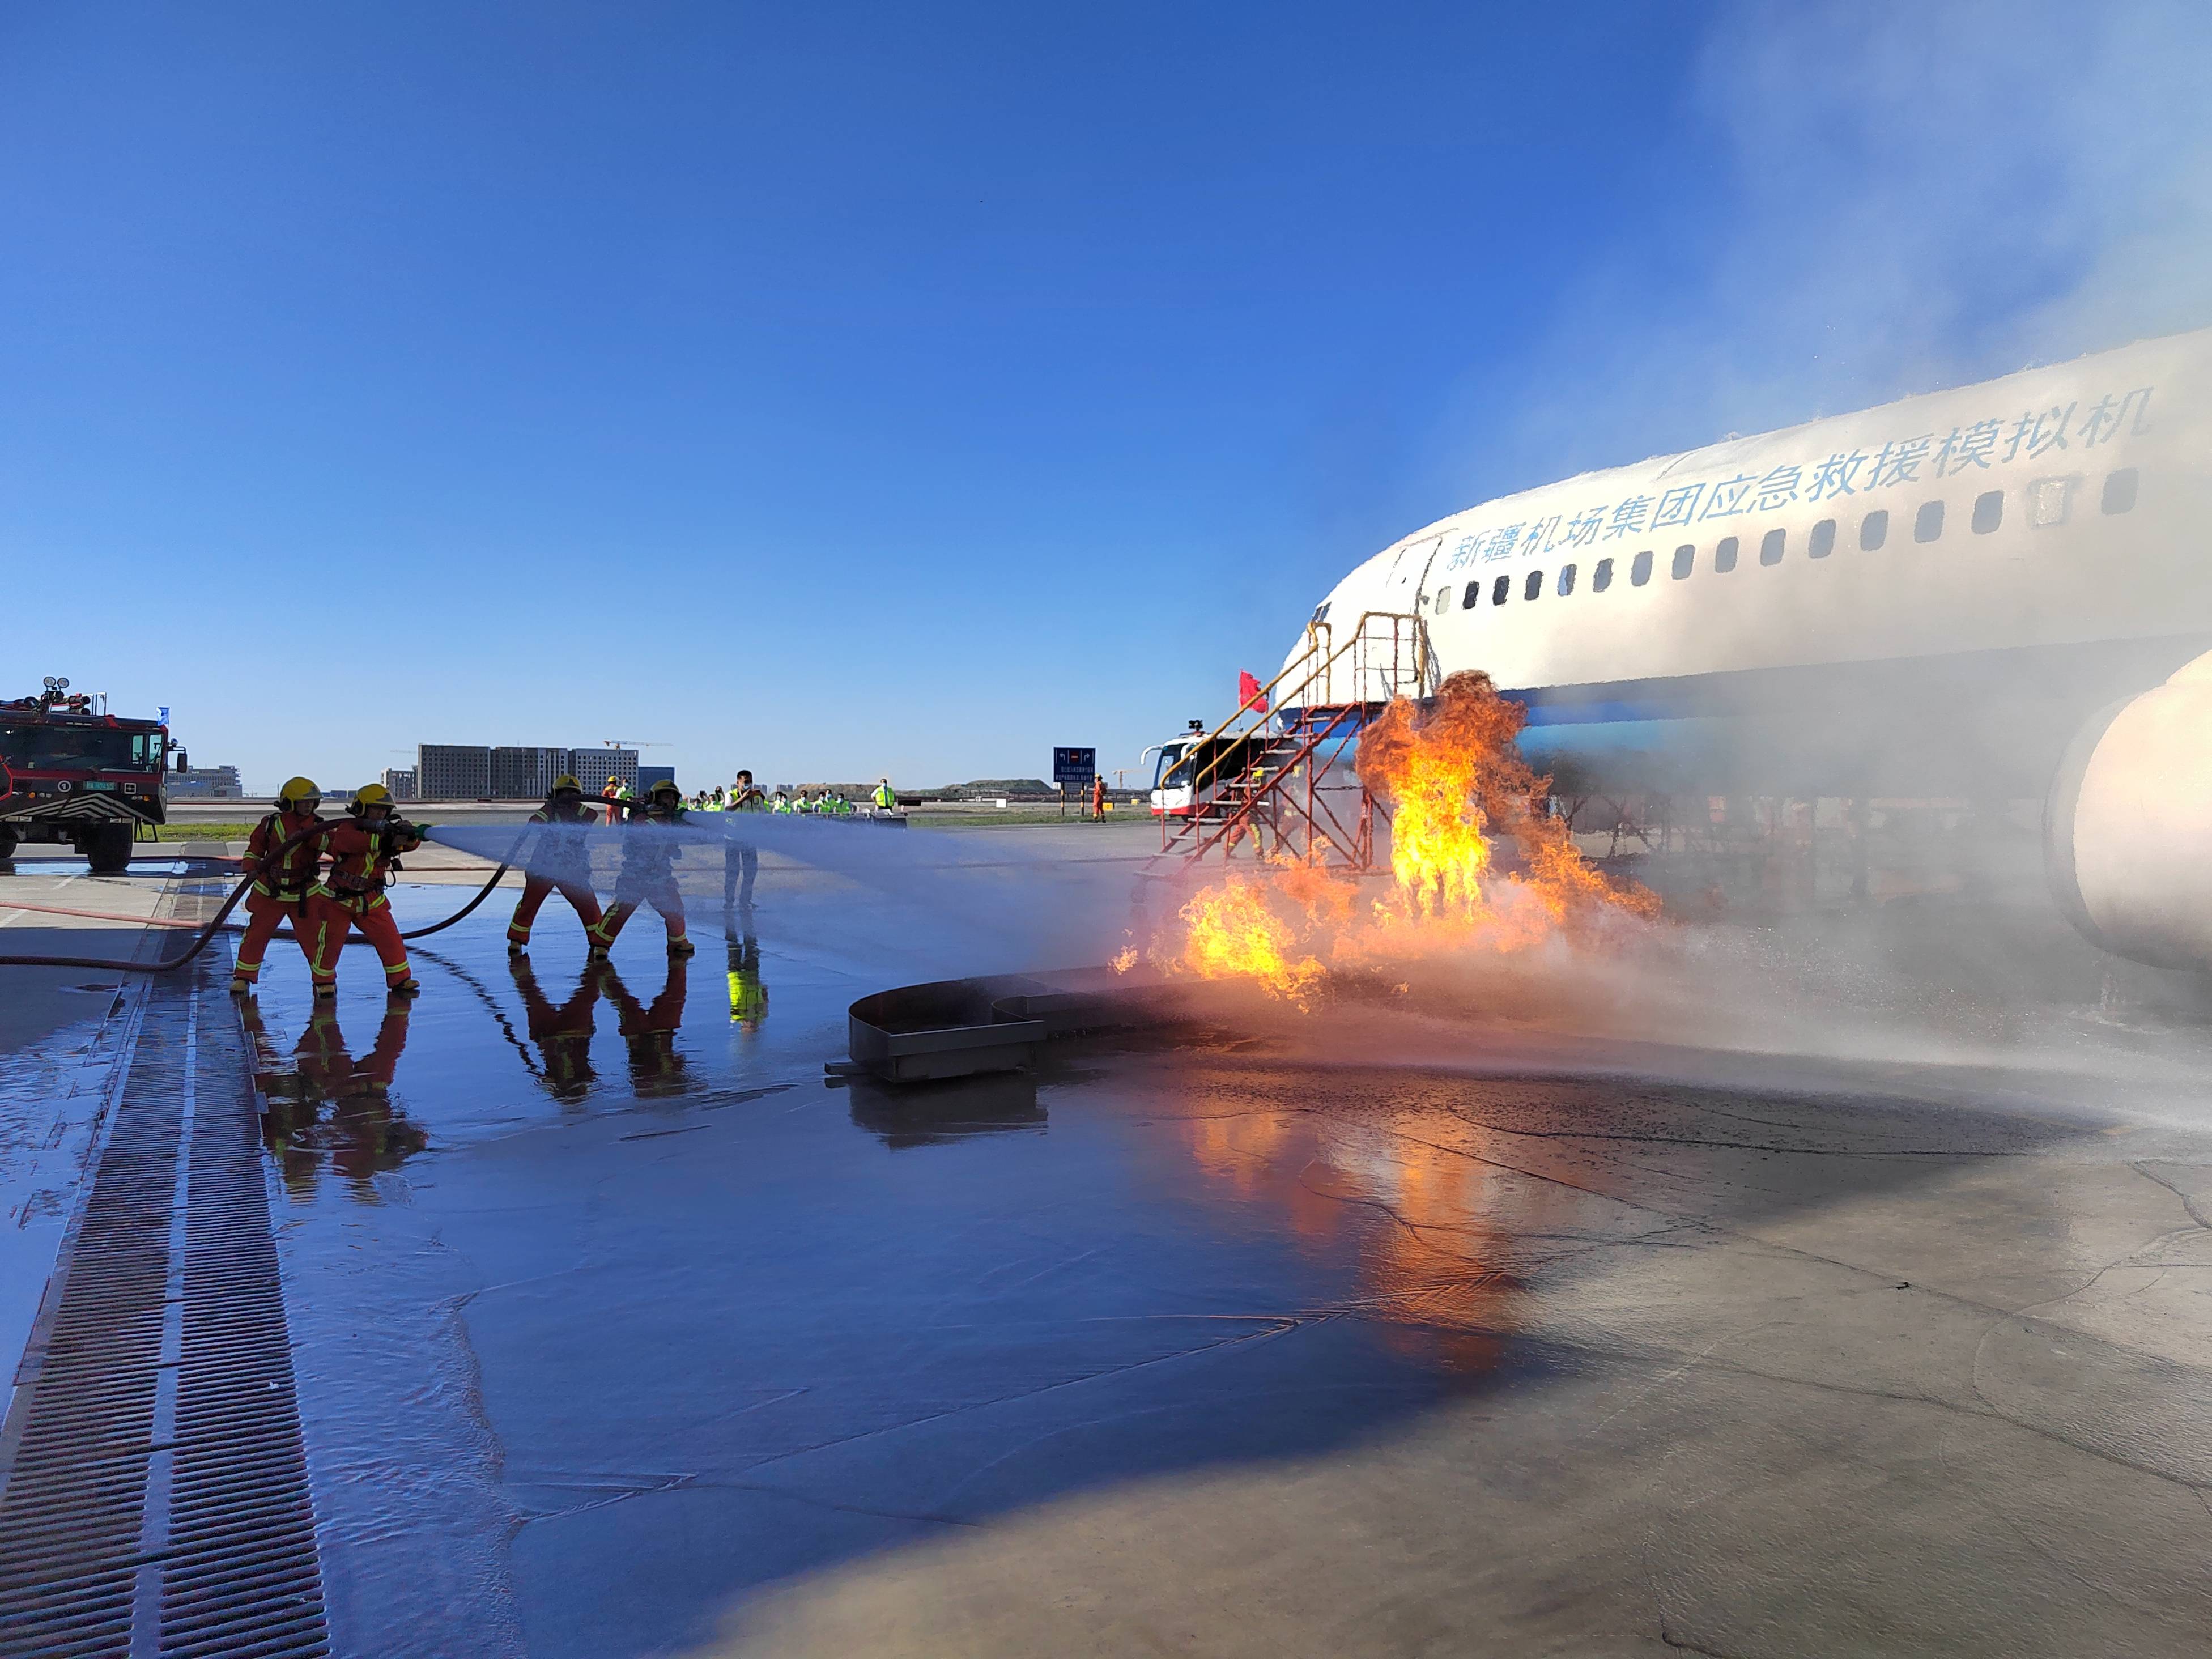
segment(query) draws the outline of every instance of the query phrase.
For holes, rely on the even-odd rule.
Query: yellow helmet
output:
[[[565,790],[582,793],[582,787],[578,778],[572,775],[564,774],[556,778],[553,781],[550,793],[556,793]]]
[[[303,804],[309,801],[320,801],[321,791],[313,781],[303,776],[293,776],[283,787],[276,801],[279,810],[287,812],[295,811]]]
[[[368,806],[380,805],[389,807],[393,805],[393,799],[388,789],[380,783],[369,783],[362,786],[355,791],[349,802],[348,811],[357,817]]]
[[[675,795],[681,800],[683,793],[672,779],[664,778],[656,781],[648,793],[649,796],[657,797],[664,793]]]

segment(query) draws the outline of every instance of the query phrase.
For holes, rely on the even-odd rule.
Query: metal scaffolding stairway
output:
[[[1370,611],[1344,629],[1320,617],[1308,624],[1302,646],[1279,673],[1226,720],[1194,741],[1185,751],[1193,799],[1188,810],[1162,818],[1162,855],[1193,863],[1218,851],[1225,860],[1244,851],[1261,859],[1286,858],[1363,872],[1373,866],[1375,821],[1388,812],[1352,775],[1351,763],[1359,735],[1370,720],[1397,696],[1425,697],[1435,691],[1438,671],[1425,624],[1419,614]]]

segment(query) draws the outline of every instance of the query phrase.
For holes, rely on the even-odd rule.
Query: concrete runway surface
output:
[[[1955,933],[1948,916],[1892,917],[1834,973],[1769,1005],[1750,991],[1808,953],[1803,935],[1741,936],[1597,978],[1577,1020],[1555,998],[1417,984],[1408,997],[1070,1051],[1038,1074],[904,1092],[823,1085],[853,998],[896,982],[981,968],[802,894],[692,920],[700,955],[672,963],[647,915],[596,970],[558,898],[522,962],[506,957],[501,901],[417,953],[427,994],[388,1010],[366,952],[349,953],[337,1008],[316,1014],[296,951],[280,944],[242,1033],[263,1098],[279,1255],[333,1645],[340,1655],[1931,1654],[2199,1654],[2212,1647],[2212,1113],[2203,1109],[2204,1026],[2182,993],[2133,1000],[2090,959],[2031,928],[2032,982],[1967,994],[1936,957],[1869,989],[1860,969]],[[74,1175],[23,1176],[33,1157],[82,1163],[131,997],[186,997],[183,985],[94,996],[3,969],[9,997],[11,1231],[72,1202]],[[456,888],[399,889],[404,923],[447,914]],[[24,865],[0,895],[62,906]],[[15,1304],[38,1250],[6,1259]],[[237,1019],[210,982],[196,1018]]]

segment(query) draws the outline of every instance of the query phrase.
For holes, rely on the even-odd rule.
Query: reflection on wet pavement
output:
[[[1057,1071],[907,1091],[823,1085],[821,1062],[842,1053],[846,1004],[883,982],[822,915],[728,910],[690,964],[640,929],[601,964],[555,927],[507,958],[496,921],[459,927],[421,956],[428,993],[410,1011],[356,971],[331,1012],[280,975],[247,1010],[289,1206],[279,1219],[334,1617],[347,1654],[465,1651],[592,1656],[667,1651],[709,1639],[724,1620],[810,1607],[824,1622],[790,1651],[871,1652],[898,1643],[859,1614],[874,1565],[894,1578],[914,1553],[1027,1535],[1025,1519],[1133,1490],[1180,1504],[1265,1470],[1358,1470],[1437,1421],[1463,1422],[1452,1457],[1481,1462],[1376,1549],[1405,1551],[1486,1480],[1521,1496],[1585,1490],[1571,1450],[1686,1364],[1750,1364],[1737,1321],[1770,1335],[1767,1370],[1835,1370],[1804,1308],[1828,1290],[1952,1278],[1951,1297],[2014,1308],[2077,1284],[2066,1213],[2045,1178],[2002,1184],[2080,1139],[2078,1125],[1878,1100],[1285,1062],[1264,1045],[1223,1039],[1078,1055]],[[1479,1413],[1593,1388],[1621,1392],[1559,1424],[1544,1462],[1486,1434]],[[1936,1188],[1960,1194],[1905,1233],[1863,1218],[1911,1212]],[[1046,1595],[1030,1576],[1007,1582],[1018,1626]],[[442,895],[400,891],[403,925],[442,912]],[[915,1651],[991,1647],[956,1623]],[[1243,1522],[1207,1510],[1206,1538],[1238,1537]],[[1326,1531],[1330,1500],[1290,1505]],[[1083,1576],[1079,1552],[1041,1571]]]

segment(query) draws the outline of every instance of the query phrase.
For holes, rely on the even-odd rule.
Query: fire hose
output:
[[[212,918],[203,925],[189,945],[173,958],[152,962],[34,955],[0,955],[0,967],[58,967],[93,969],[120,972],[167,973],[180,968],[201,953],[254,883],[286,852],[308,840],[327,833],[337,820],[320,822],[292,836],[252,864]],[[435,934],[459,922],[478,908],[503,877],[537,826],[527,826],[479,890],[464,907],[437,923],[401,933],[402,939],[415,939]],[[289,932],[279,931],[277,938],[296,937]]]

